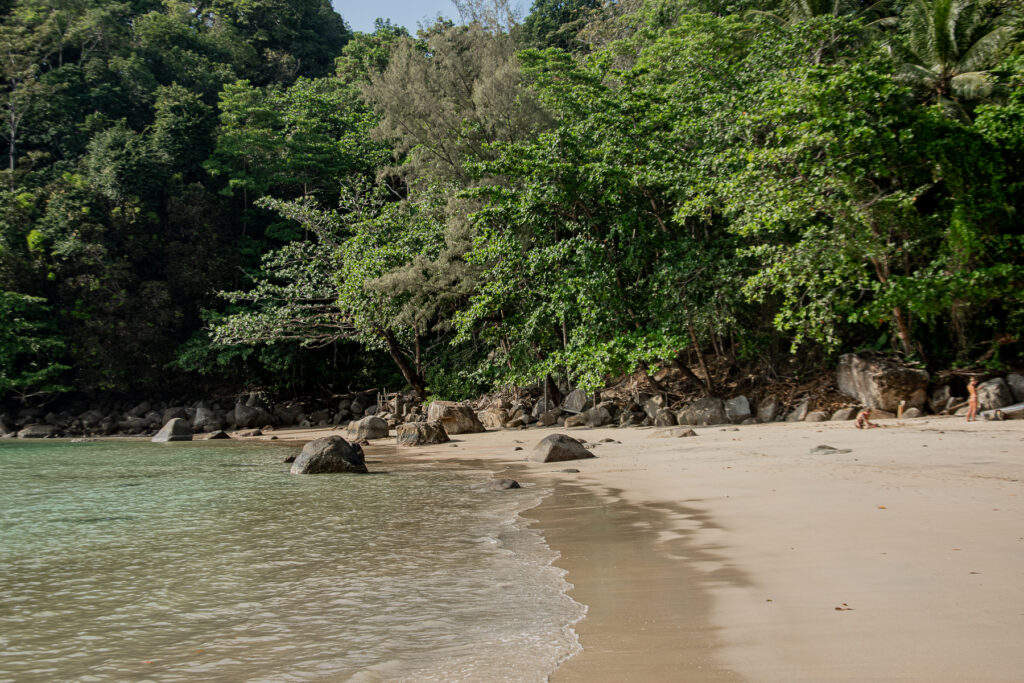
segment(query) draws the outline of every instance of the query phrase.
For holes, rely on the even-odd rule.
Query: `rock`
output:
[[[779,413],[780,408],[777,400],[771,396],[767,396],[760,401],[757,408],[757,418],[762,423],[769,423],[775,420]]]
[[[149,425],[147,421],[140,417],[130,416],[118,423],[118,429],[124,433],[133,434],[138,434],[147,430]]]
[[[642,401],[642,408],[646,416],[657,422],[658,415],[659,411],[665,410],[666,404],[664,397],[659,395],[660,396],[648,397]]]
[[[1012,373],[1006,376],[1005,380],[1013,395],[1015,403],[1024,403],[1024,374]]]
[[[373,416],[377,415],[379,411],[379,407],[376,405],[371,405],[366,408],[363,412],[363,416]]]
[[[469,433],[477,433],[486,431],[483,425],[473,410],[469,405],[446,401],[435,401],[430,404],[427,414],[428,421],[441,421],[447,434],[451,435]]]
[[[564,473],[580,473],[580,469],[568,468],[566,469],[559,470],[559,472]]]
[[[247,430],[236,432],[235,436],[241,438],[247,438],[258,437],[263,436],[263,431],[260,429],[254,429],[250,430]]]
[[[570,415],[564,420],[563,426],[568,429],[573,428],[581,427],[586,425],[586,415]]]
[[[823,454],[843,454],[852,452],[852,449],[839,449],[826,444],[822,444],[815,447],[810,450],[810,454],[814,455]]]
[[[586,424],[592,427],[600,427],[611,423],[614,419],[614,405],[609,402],[604,402],[584,412],[584,415]]]
[[[381,438],[387,438],[389,435],[389,430],[386,421],[376,416],[369,416],[349,424],[347,428],[347,433],[350,440],[355,441],[360,441]]]
[[[692,429],[685,427],[675,427],[673,428],[657,430],[652,435],[652,437],[657,438],[680,438],[697,436],[697,433]]]
[[[192,428],[194,432],[202,432],[222,430],[224,426],[222,417],[214,411],[206,406],[205,402],[201,402],[197,405],[195,415],[192,421]]]
[[[751,408],[747,397],[741,395],[725,401],[724,407],[727,420],[734,424],[739,424],[752,416]]]
[[[995,378],[982,383],[977,386],[978,402],[978,407],[979,411],[999,409],[1014,403],[1014,399],[1013,394],[1009,386],[1003,378]]]
[[[354,414],[361,415],[365,412],[368,407],[376,405],[376,398],[365,394],[363,394],[356,397],[351,403],[349,408]]]
[[[273,417],[277,424],[284,426],[293,426],[298,424],[306,418],[304,408],[301,404],[291,403],[282,403],[274,405],[273,412]]]
[[[17,434],[17,438],[21,439],[32,438],[51,438],[59,435],[59,428],[53,425],[39,424],[30,424],[23,427]]]
[[[892,412],[876,409],[871,409],[869,413],[869,420],[888,419],[892,419],[896,418],[896,414]]]
[[[509,429],[519,429],[526,428],[529,423],[526,415],[520,415],[513,418],[506,422],[504,426]]]
[[[542,397],[534,406],[530,414],[536,419],[539,419],[542,414],[558,409],[558,407],[550,397],[546,400]]]
[[[541,463],[558,462],[581,459],[586,459],[595,457],[575,439],[563,434],[551,434],[538,443],[528,457],[528,461]]]
[[[829,413],[825,411],[814,411],[809,413],[808,413],[805,419],[806,422],[821,422],[828,421],[830,417]]]
[[[310,414],[308,418],[311,423],[318,426],[326,426],[330,424],[332,415],[329,410],[321,409]]]
[[[552,426],[556,424],[559,418],[562,414],[562,410],[556,407],[554,409],[544,412],[539,416],[537,424],[542,427]]]
[[[624,411],[620,416],[619,423],[620,427],[632,427],[641,425],[647,419],[645,413],[638,411]]]
[[[151,405],[148,401],[144,401],[134,407],[128,411],[129,416],[136,417],[141,417],[151,410]]]
[[[854,418],[857,412],[856,408],[848,407],[837,409],[837,411],[831,416],[831,421],[846,421]]]
[[[698,400],[682,409],[677,415],[679,425],[711,425],[724,424],[728,422],[725,411],[723,402],[720,398],[711,397]]]
[[[521,488],[519,483],[512,479],[493,479],[488,482],[488,488],[492,490],[508,490]]]
[[[297,458],[297,455],[293,454],[285,458],[283,462],[286,464],[294,463]]]
[[[674,412],[666,408],[658,409],[654,418],[654,425],[658,427],[667,427],[674,426],[678,424],[677,418]]]
[[[194,438],[190,422],[183,418],[174,418],[167,423],[163,427],[150,441],[157,443],[183,441],[190,441]]]
[[[1020,420],[1024,419],[1024,402],[1020,403],[998,409],[983,412],[979,414],[986,420]]]
[[[928,405],[932,412],[937,414],[944,410],[951,396],[951,390],[948,384],[936,388],[931,393],[929,400]]]
[[[414,422],[402,424],[397,427],[397,445],[409,447],[446,443],[451,442],[441,421],[429,421],[427,422]]]
[[[98,426],[104,417],[103,413],[95,409],[91,409],[79,415],[79,419],[83,426],[88,429],[93,429]],[[163,413],[163,424],[175,417],[185,417],[184,409],[176,409],[181,411],[180,415],[174,414],[168,415],[173,409],[169,409]]]
[[[794,408],[786,417],[786,422],[796,422],[805,420],[809,411],[809,399],[805,399]]]
[[[578,414],[582,412],[592,405],[587,395],[581,389],[576,389],[566,396],[562,404],[562,408],[566,411]]]
[[[273,417],[265,408],[257,406],[250,406],[238,401],[235,407],[234,412],[234,423],[236,427],[240,429],[249,428],[257,428],[263,425],[273,422]]]
[[[903,418],[908,419],[915,419],[919,418],[924,417],[924,412],[918,408],[912,407],[905,410],[903,414]]]
[[[361,447],[349,443],[339,436],[329,436],[316,439],[306,444],[295,460],[290,470],[291,474],[346,473],[368,473]]]
[[[217,430],[212,432],[205,436],[205,440],[218,440],[231,439],[229,434],[222,430]]]
[[[901,401],[906,401],[906,407],[923,408],[927,400],[928,373],[923,370],[901,366],[887,360],[865,359],[855,354],[846,354],[840,357],[837,373],[837,384],[840,391],[845,395],[858,399],[861,404],[867,407],[893,412],[897,409]]]

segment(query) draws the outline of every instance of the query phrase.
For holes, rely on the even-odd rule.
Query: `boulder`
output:
[[[273,417],[265,408],[258,406],[250,406],[238,401],[235,407],[234,412],[234,424],[238,429],[251,428],[257,428],[273,422]]]
[[[777,400],[771,396],[767,396],[760,401],[757,408],[757,417],[760,423],[768,423],[774,421],[778,415],[780,407]]]
[[[325,426],[329,425],[332,417],[330,411],[325,409],[321,409],[310,414],[308,419],[313,424],[319,426]]]
[[[539,442],[527,458],[530,462],[547,463],[591,458],[595,457],[575,439],[563,434],[551,434]]]
[[[388,437],[389,433],[389,429],[386,421],[378,417],[373,416],[369,416],[348,425],[347,430],[349,440],[358,441]]]
[[[828,421],[830,417],[829,413],[826,411],[813,411],[808,413],[805,419],[806,422],[821,422]]]
[[[563,424],[565,428],[572,428],[581,427],[586,425],[586,415],[571,415],[566,418]]]
[[[118,424],[118,429],[123,432],[129,434],[138,434],[148,430],[148,421],[141,417],[129,416],[122,420]]]
[[[692,429],[685,427],[673,427],[675,428],[663,429],[655,431],[652,436],[655,438],[680,438],[697,436],[697,433]]]
[[[517,489],[521,488],[520,484],[516,481],[512,479],[493,479],[488,482],[488,488],[497,491]]]
[[[720,398],[710,397],[697,400],[677,413],[678,423],[682,425],[714,425],[727,423],[726,415],[723,402]]]
[[[397,445],[409,447],[446,443],[450,441],[442,423],[438,421],[429,421],[427,422],[412,422],[399,425],[396,430],[397,436]]]
[[[752,416],[751,408],[747,397],[741,395],[728,400],[724,403],[725,414],[728,421],[734,424],[739,424]]]
[[[638,411],[623,411],[620,416],[619,423],[621,427],[630,427],[642,425],[646,417],[645,413]]]
[[[193,431],[197,433],[217,431],[223,429],[224,425],[222,417],[215,411],[208,407],[201,401],[197,406],[192,422]]]
[[[1006,376],[1005,380],[1013,395],[1015,403],[1024,403],[1024,374],[1012,373]]]
[[[866,359],[854,354],[846,354],[840,357],[837,373],[837,386],[844,395],[857,399],[863,405],[869,408],[892,412],[897,409],[901,401],[906,401],[906,407],[923,408],[927,401],[927,388],[930,374],[923,370],[902,366],[887,360]]]
[[[556,408],[545,412],[540,415],[537,422],[538,426],[543,427],[551,426],[557,423],[558,419],[562,414],[562,410],[556,407]]]
[[[667,408],[661,408],[656,411],[654,418],[654,425],[658,427],[668,427],[678,425],[676,414]]]
[[[477,417],[480,422],[486,429],[495,430],[501,429],[509,419],[507,412],[499,409],[489,409],[477,413]]]
[[[225,431],[221,430],[217,430],[212,432],[205,436],[205,440],[222,440],[232,438]]]
[[[913,419],[920,418],[924,416],[924,412],[918,408],[911,407],[911,408],[905,410],[903,414],[903,418],[908,419]]]
[[[869,420],[894,419],[896,418],[896,414],[892,412],[876,409],[871,409],[869,413]]]
[[[88,429],[95,429],[104,418],[103,413],[95,409],[91,409],[79,415],[79,419],[83,426]],[[165,418],[162,423],[165,424],[170,418],[165,416],[168,411],[164,411]],[[178,417],[178,415],[173,415],[170,417]],[[182,413],[181,417],[185,417]]]
[[[263,436],[263,430],[256,428],[258,429],[253,429],[236,432],[234,436],[241,438],[250,438]]]
[[[339,436],[329,436],[317,439],[306,444],[293,463],[290,470],[291,474],[346,473],[367,473],[364,455],[360,446],[349,443]]]
[[[304,408],[301,404],[291,403],[281,403],[275,405],[273,409],[273,416],[277,424],[284,426],[291,426],[299,424],[306,418]]]
[[[666,409],[666,402],[664,397],[660,395],[652,397],[648,397],[642,401],[642,408],[646,415],[653,420],[657,421],[659,411]]]
[[[982,383],[977,386],[978,402],[979,411],[992,410],[999,409],[1014,403],[1013,393],[1005,380],[1001,378],[995,378]]]
[[[430,404],[427,415],[428,422],[438,420],[442,422],[446,433],[450,435],[468,433],[477,433],[486,431],[473,409],[468,405],[446,401],[435,401]]]
[[[192,427],[189,421],[183,418],[174,418],[167,423],[163,427],[150,441],[157,443],[183,441],[191,441],[193,437]]]
[[[576,389],[566,396],[562,404],[562,408],[566,411],[578,414],[582,412],[592,405],[586,393],[579,389]]]
[[[848,407],[837,409],[837,411],[831,416],[831,421],[847,421],[855,417],[857,410],[856,408]]]
[[[610,402],[602,402],[602,403],[584,412],[584,415],[586,424],[592,427],[600,427],[612,423],[615,416],[615,406]]]
[[[136,417],[141,417],[143,416],[152,409],[151,405],[148,401],[144,401],[134,407],[128,411],[129,416]]]
[[[534,419],[539,419],[543,413],[549,412],[558,408],[557,404],[549,397],[545,400],[542,396],[533,407],[531,414]]]
[[[376,405],[376,398],[363,394],[354,398],[349,408],[354,414],[359,415],[363,414],[368,407]]]
[[[53,425],[39,424],[30,424],[23,427],[17,434],[17,438],[23,439],[28,438],[48,438],[57,436],[59,433],[59,428]]]
[[[805,420],[809,412],[809,399],[805,399],[789,412],[786,417],[786,422],[796,422]]]
[[[937,414],[945,409],[951,397],[951,387],[947,384],[936,388],[931,392],[928,404],[931,411]]]

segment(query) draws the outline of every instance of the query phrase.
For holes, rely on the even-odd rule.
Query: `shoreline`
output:
[[[566,570],[572,598],[588,606],[587,616],[575,626],[584,651],[564,662],[551,681],[615,680],[778,681],[807,680],[1016,681],[1024,663],[1024,521],[1024,421],[966,423],[956,417],[882,421],[884,429],[856,430],[851,423],[785,423],[697,428],[697,438],[656,438],[650,429],[531,429],[456,435],[456,445],[401,449],[400,457],[489,462],[499,474],[550,484],[555,492],[526,513],[560,557],[554,565]],[[542,465],[523,462],[526,452],[545,435],[559,432],[596,442],[607,437],[620,442],[595,446],[596,459]],[[275,432],[280,441],[308,440],[331,431]],[[836,447],[836,453],[811,454],[819,443]]]

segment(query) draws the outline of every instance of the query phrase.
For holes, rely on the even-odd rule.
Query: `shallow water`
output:
[[[580,646],[571,627],[584,610],[564,593],[568,586],[539,534],[525,526],[517,514],[538,503],[545,491],[533,489],[496,493],[483,486],[490,474],[440,466],[371,464],[369,469],[389,471],[371,476],[334,475],[292,476],[282,461],[287,449],[269,445],[203,442],[170,444],[43,442],[0,442],[0,681],[80,681],[541,680]]]

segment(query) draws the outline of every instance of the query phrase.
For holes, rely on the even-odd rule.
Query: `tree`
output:
[[[529,13],[521,28],[523,41],[526,46],[536,48],[556,47],[567,50],[579,49],[581,45],[576,36],[588,20],[591,12],[601,7],[601,0],[534,0]]]
[[[1003,16],[990,17],[979,0],[914,0],[902,16],[905,44],[896,50],[905,58],[900,76],[924,91],[926,101],[937,103],[957,116],[970,120],[968,103],[988,96],[991,92],[991,80],[988,70],[1011,35],[1011,27]]]

